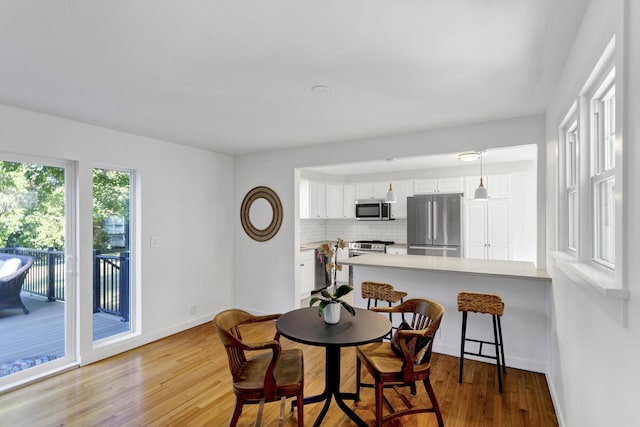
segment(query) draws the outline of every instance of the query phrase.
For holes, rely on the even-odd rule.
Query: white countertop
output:
[[[549,274],[544,269],[537,269],[532,262],[487,260],[475,259],[431,256],[379,254],[373,253],[346,259],[339,262],[343,264],[358,266],[382,267],[419,270],[449,272],[464,273],[504,277],[523,278],[545,281],[551,281]]]

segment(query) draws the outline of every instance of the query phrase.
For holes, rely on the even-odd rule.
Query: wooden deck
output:
[[[0,311],[0,363],[7,362],[18,359],[42,356],[55,356],[59,357],[64,355],[64,302],[47,302],[44,298],[28,296],[23,294],[22,299],[30,312],[27,316],[19,309],[4,310]],[[120,317],[101,313],[94,314],[93,335],[96,340],[117,334],[129,330],[129,322],[122,322]]]

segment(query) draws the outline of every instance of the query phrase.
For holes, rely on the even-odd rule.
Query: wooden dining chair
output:
[[[444,425],[440,409],[430,381],[430,364],[433,342],[444,312],[444,307],[436,301],[415,298],[393,307],[375,307],[371,309],[383,313],[403,313],[409,321],[395,332],[391,342],[376,342],[357,347],[356,374],[356,401],[359,400],[361,383],[361,367],[363,364],[374,379],[375,398],[376,426],[402,416],[425,412],[435,412],[439,427]],[[390,385],[405,386],[418,381],[422,381],[432,406],[416,407],[403,394],[398,393],[408,408],[403,410],[395,410],[384,394],[385,387]],[[388,407],[390,413],[383,416],[383,403]]]
[[[236,426],[245,403],[260,404],[256,420],[256,426],[260,425],[263,403],[281,400],[280,425],[282,425],[285,404],[284,399],[291,397],[296,397],[297,415],[297,423],[299,427],[303,427],[303,378],[304,372],[302,351],[298,349],[282,350],[279,341],[280,334],[276,332],[275,337],[271,340],[256,342],[243,341],[240,331],[240,326],[258,322],[272,321],[280,317],[280,314],[256,316],[238,309],[228,309],[215,316],[213,323],[226,350],[233,381],[233,388],[236,398],[236,404],[229,423],[231,427]],[[257,355],[248,359],[244,353],[258,351]],[[263,350],[272,350],[267,353]]]

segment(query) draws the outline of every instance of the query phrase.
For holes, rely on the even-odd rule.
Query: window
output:
[[[590,137],[591,153],[591,176],[593,220],[593,260],[611,269],[615,268],[615,154],[616,126],[615,103],[615,68],[612,68],[597,89],[590,102],[591,133]]]
[[[578,214],[579,210],[578,203],[578,181],[577,177],[578,171],[577,155],[578,149],[578,144],[577,121],[574,119],[565,135],[566,187],[567,237],[567,241],[566,245],[568,249],[574,252],[578,250]]]
[[[622,181],[622,163],[623,145],[619,134],[622,127],[620,109],[622,103],[619,95],[623,93],[622,83],[616,80],[615,37],[609,44],[588,78],[577,98],[560,124],[558,136],[558,202],[558,266],[578,281],[591,285],[607,296],[628,298],[622,279],[622,248],[620,224],[623,196],[620,192]]]

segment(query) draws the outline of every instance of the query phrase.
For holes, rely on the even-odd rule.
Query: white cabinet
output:
[[[309,183],[309,218],[327,218],[326,207],[326,186],[327,185],[311,181]]]
[[[384,199],[388,190],[389,183],[381,182],[375,183],[360,183],[355,185],[356,191],[356,200],[373,198],[378,199]]]
[[[344,214],[343,207],[343,185],[339,184],[326,184],[326,216],[329,218],[343,218]]]
[[[386,247],[386,253],[389,254],[393,254],[406,255],[407,253],[407,246],[391,245]]]
[[[355,218],[355,199],[356,201],[355,192],[355,185],[349,184],[343,186],[343,218]]]
[[[462,193],[464,190],[464,181],[463,177],[448,177],[446,178],[442,178],[422,179],[414,181],[414,190],[415,194],[442,193]]]
[[[511,175],[488,175],[486,184],[489,196],[492,199],[507,199],[512,197],[511,192]]]
[[[512,197],[511,190],[511,175],[488,175],[483,178],[483,183],[487,189],[488,195],[490,199],[509,199]],[[465,194],[465,198],[469,199],[473,199],[477,187],[479,186],[480,180],[480,176],[466,177]]]
[[[315,250],[304,250],[299,252],[299,267],[301,271],[301,278],[300,297],[306,297],[314,290],[315,270]]]
[[[407,218],[407,197],[413,196],[413,181],[407,180],[403,181],[392,181],[394,191],[396,192],[397,203],[391,205],[391,214],[393,218]]]
[[[511,219],[510,215],[511,201],[490,200],[488,201],[467,201],[465,211],[465,257],[472,258],[499,260],[510,260],[510,235]]]

